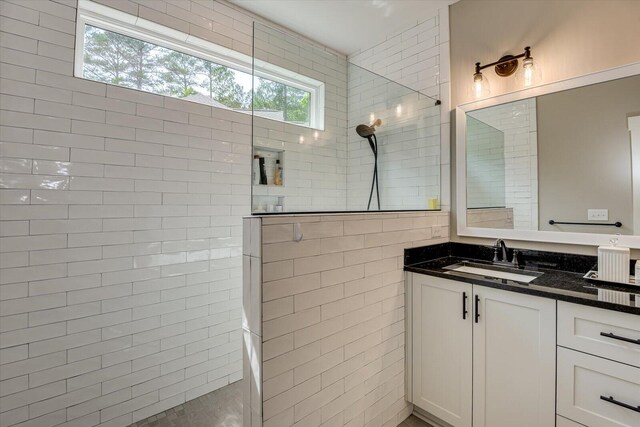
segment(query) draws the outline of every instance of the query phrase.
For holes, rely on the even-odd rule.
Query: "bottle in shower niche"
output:
[[[259,161],[260,180],[259,184],[263,185],[267,185],[268,184],[266,171],[265,166],[265,160],[262,156],[261,158],[260,156]]]
[[[254,185],[258,185],[261,183],[260,174],[260,164],[259,159],[260,159],[259,155],[254,155],[253,159],[252,170],[252,182]]]
[[[273,184],[277,186],[281,186],[283,184],[282,177],[282,167],[280,163],[280,160],[276,160],[275,166],[274,169],[274,173]]]

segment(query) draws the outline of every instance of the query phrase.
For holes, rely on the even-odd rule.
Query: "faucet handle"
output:
[[[494,250],[493,262],[496,263],[500,261],[499,256],[499,254],[500,246],[497,244],[493,246]]]
[[[519,261],[520,252],[519,251],[514,249],[512,257],[512,263],[514,267],[519,267],[520,264]]]

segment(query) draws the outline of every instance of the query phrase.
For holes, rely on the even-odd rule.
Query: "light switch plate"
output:
[[[588,209],[588,220],[591,221],[608,221],[609,217],[608,213],[608,209]]]

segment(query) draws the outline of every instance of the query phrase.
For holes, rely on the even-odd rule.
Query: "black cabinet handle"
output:
[[[467,297],[468,299],[466,292],[463,292],[462,309],[462,318],[465,319],[468,312],[467,307]]]
[[[631,410],[640,413],[640,406],[635,407],[631,405],[618,401],[615,398],[611,396],[608,397],[601,395],[600,398],[601,399],[608,402]]]
[[[600,335],[606,337],[618,340],[635,344],[640,345],[640,339],[633,339],[620,336],[610,333],[600,332]]]
[[[478,295],[475,295],[475,323],[478,323],[480,315],[479,312],[479,305],[480,299]]]

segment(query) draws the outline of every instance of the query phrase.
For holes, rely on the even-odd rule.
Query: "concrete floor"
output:
[[[220,389],[148,418],[134,423],[129,427],[242,427],[243,403],[241,385],[241,380]],[[397,427],[433,427],[412,415]]]
[[[241,385],[243,381],[238,381],[222,388],[143,420],[134,423],[129,427],[242,427],[243,403]]]
[[[413,415],[411,415],[411,416],[401,423],[398,427],[433,427],[432,425],[425,422],[419,419]]]

